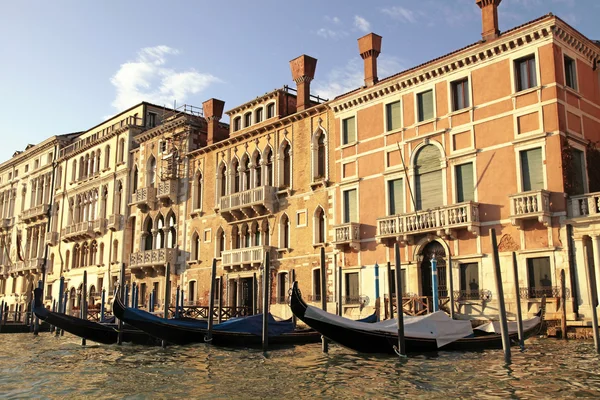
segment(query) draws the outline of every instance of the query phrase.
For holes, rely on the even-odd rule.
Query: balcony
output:
[[[47,216],[49,208],[49,204],[40,204],[40,205],[30,208],[26,210],[21,213],[20,218],[23,222],[28,223],[38,221],[48,217]]]
[[[42,270],[44,259],[42,258],[34,258],[24,261],[20,261],[15,264],[12,269],[11,272],[16,274],[23,275],[29,272],[34,273],[42,272]]]
[[[95,234],[101,235],[105,233],[107,229],[107,219],[105,218],[99,218],[93,221],[92,222],[93,230]]]
[[[600,192],[593,193],[570,197],[568,212],[570,218],[577,219],[577,222],[584,221],[588,222],[591,220],[600,220]]]
[[[82,239],[90,239],[95,237],[94,228],[94,221],[87,221],[74,224],[62,229],[61,234],[63,242],[69,242]]]
[[[441,237],[448,236],[454,236],[454,231],[461,229],[466,229],[475,235],[479,235],[479,204],[472,202],[466,202],[457,204],[441,207],[432,210],[420,211],[381,218],[377,219],[377,225],[376,240],[380,242],[385,239],[391,239],[406,242],[412,242],[412,237],[417,234],[434,233]]]
[[[14,217],[10,217],[12,218],[1,218],[0,221],[0,229],[7,230],[11,228],[14,223]]]
[[[176,180],[167,180],[159,183],[158,188],[157,194],[157,198],[166,204],[172,203],[176,202],[177,198],[177,188],[178,188]]]
[[[262,186],[241,192],[231,194],[221,197],[219,203],[221,216],[230,222],[234,220],[238,221],[266,214],[275,212],[278,203],[277,196],[277,188],[270,186]]]
[[[360,238],[360,223],[351,222],[343,224],[334,226],[334,237],[333,244],[337,247],[342,247],[348,245],[355,250],[359,248]]]
[[[265,257],[265,254],[271,250],[271,246],[255,246],[240,249],[228,250],[222,252],[222,264],[225,270],[231,271],[234,269],[238,269],[238,270],[255,268],[262,263]]]
[[[122,229],[122,220],[123,216],[120,214],[113,214],[109,216],[107,226],[111,231],[117,231]]]
[[[153,277],[164,273],[164,268],[167,263],[171,263],[171,272],[174,272],[174,264],[177,260],[178,250],[173,248],[163,248],[136,252],[131,254],[129,268],[138,278],[143,278],[145,275]]]
[[[509,196],[510,201],[511,223],[516,226],[521,224],[522,221],[530,219],[536,219],[541,223],[543,223],[546,227],[550,225],[550,211],[549,192],[545,190],[536,190],[534,191],[520,193]]]
[[[54,246],[58,244],[59,238],[59,233],[54,231],[50,231],[52,232],[47,232],[45,236],[45,242],[50,246]]]
[[[152,207],[156,200],[156,188],[150,186],[148,187],[140,188],[133,194],[132,199],[132,204],[135,205],[142,210]]]

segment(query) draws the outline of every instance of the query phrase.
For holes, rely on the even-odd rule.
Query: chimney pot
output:
[[[222,140],[219,130],[219,125],[218,123],[222,116],[225,102],[214,98],[212,98],[202,103],[204,116],[207,122],[207,144],[209,145]]]
[[[290,66],[292,74],[292,77],[297,86],[297,111],[302,111],[310,107],[310,83],[314,78],[315,71],[316,69],[317,59],[306,55],[302,55],[290,61]]]
[[[358,39],[358,44],[361,57],[364,61],[364,80],[366,86],[372,86],[378,82],[377,69],[377,58],[381,51],[381,45],[382,37],[374,33],[370,33]]]
[[[482,12],[482,39],[486,41],[496,39],[500,34],[498,19],[498,7],[502,0],[476,0],[476,3],[480,8]]]

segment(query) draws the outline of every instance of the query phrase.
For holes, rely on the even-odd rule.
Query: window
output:
[[[428,91],[417,94],[418,118],[419,122],[425,121],[434,118],[433,93],[433,89]]]
[[[351,117],[343,120],[342,123],[342,144],[345,145],[356,141],[356,117]]]
[[[110,147],[107,145],[105,148],[105,155],[104,164],[104,168],[107,169],[109,168],[110,160]]]
[[[237,159],[234,159],[232,163],[232,168],[234,175],[233,189],[233,193],[238,193],[240,190],[240,183],[239,174],[240,172],[238,167],[238,163]]]
[[[124,162],[125,146],[125,140],[122,138],[119,143],[119,162]]]
[[[386,131],[398,130],[401,126],[401,116],[402,110],[400,101],[396,101],[388,104],[386,104]]]
[[[244,115],[244,127],[249,127],[251,125],[252,121],[252,114],[249,112]]]
[[[188,294],[187,301],[188,299],[188,304],[193,305],[195,305],[196,301],[196,288],[197,282],[195,281],[190,281],[188,284]]]
[[[146,283],[140,283],[139,290],[139,301],[142,305],[143,307],[146,303],[147,299],[146,300],[147,292],[147,287]]]
[[[584,160],[583,155],[585,154],[581,151],[576,149],[571,149],[572,161],[572,165],[569,178],[571,186],[571,190],[569,192],[570,195],[579,195],[585,193],[585,188],[584,183],[585,179]]]
[[[324,210],[319,206],[315,212],[314,218],[315,236],[315,243],[325,243],[326,239],[326,227],[325,214]]]
[[[25,165],[24,170],[24,171],[26,174],[29,170],[29,165]]]
[[[568,56],[564,56],[564,64],[565,78],[565,82],[566,86],[576,90],[577,88],[577,83],[576,70],[575,61]]]
[[[388,197],[389,211],[388,215],[394,215],[398,214],[403,213],[404,208],[403,187],[403,179],[396,179],[388,181]]]
[[[196,184],[195,193],[195,209],[202,209],[202,173],[198,172],[195,183]]]
[[[466,163],[455,167],[456,188],[457,198],[457,202],[460,203],[470,201],[474,201],[474,191],[473,168],[473,163]]]
[[[284,187],[291,187],[292,174],[291,163],[291,146],[287,142],[283,150],[283,158],[282,162],[283,166],[283,177],[282,181]]]
[[[226,250],[225,247],[226,245],[225,234],[223,230],[219,230],[217,234],[217,242],[216,240],[217,248],[217,255],[220,259],[222,256],[222,252]]]
[[[451,83],[453,107],[453,111],[461,110],[470,106],[469,101],[469,96],[468,77]]]
[[[278,274],[277,285],[277,293],[278,291],[277,299],[277,303],[280,304],[285,304],[287,296],[288,290],[288,273],[286,272],[281,272]]]
[[[552,295],[552,286],[550,264],[550,257],[542,257],[538,258],[533,258],[527,259],[529,290],[529,298],[537,298],[545,296],[550,298]]]
[[[322,131],[319,135],[317,143],[317,157],[316,174],[315,178],[325,178],[326,168],[326,152],[325,135]]]
[[[344,207],[343,212],[343,223],[358,222],[357,209],[357,189],[350,189],[352,190],[347,190],[343,192]]]
[[[515,74],[516,78],[517,92],[532,88],[537,86],[536,67],[534,54],[530,56],[516,60],[514,64],[515,66]]]
[[[60,164],[57,168],[56,175],[56,187],[58,187],[61,185],[62,177],[62,167]]]
[[[150,112],[149,114],[148,112],[148,122],[147,126],[151,128],[156,126],[156,118],[157,114],[155,113]]]
[[[284,213],[280,220],[280,248],[284,249],[288,249],[291,247],[290,244],[290,222],[288,216]]]
[[[166,153],[167,149],[167,142],[165,141],[160,141],[159,144],[159,152],[162,153]]]
[[[522,189],[524,192],[543,189],[544,185],[543,181],[542,148],[535,148],[533,149],[520,151],[522,180]]]
[[[479,283],[478,263],[468,263],[466,264],[460,264],[460,289],[461,291],[459,299],[463,300],[479,300],[479,292],[480,288]]]
[[[271,118],[275,116],[275,104],[273,103],[271,103],[267,105],[267,119]]]
[[[199,260],[200,243],[200,239],[199,235],[195,232],[192,237],[192,249],[191,260]]]
[[[360,295],[359,284],[359,276],[358,272],[354,272],[350,273],[345,273],[345,299],[344,303],[349,304],[358,304]]]
[[[154,186],[156,181],[156,159],[152,155],[148,161],[147,178],[146,186]]]
[[[423,210],[432,209],[443,205],[443,173],[441,165],[441,154],[437,147],[432,144],[422,146],[415,158],[415,197],[417,210]]]
[[[268,186],[273,186],[273,174],[272,151],[270,147],[266,150],[265,155],[265,185]]]
[[[218,176],[219,194],[222,197],[226,195],[227,194],[226,179],[227,169],[226,165],[222,162],[219,172]]]
[[[38,168],[39,166],[39,160],[36,159],[34,162],[34,170]]]
[[[236,131],[240,130],[241,128],[241,117],[237,116],[239,117],[234,118],[233,123],[233,130]]]
[[[315,301],[320,301],[321,299],[321,272],[320,268],[319,268],[312,270],[312,273],[313,291],[312,289],[313,295],[312,300]]]
[[[263,117],[263,108],[260,108],[255,111],[255,123],[258,123],[262,121]]]
[[[18,177],[19,172],[18,169],[15,169],[14,174],[15,178]]]

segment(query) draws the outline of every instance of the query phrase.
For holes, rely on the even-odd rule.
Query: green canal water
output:
[[[329,354],[322,354],[318,344],[271,350],[265,355],[258,350],[217,348],[202,344],[193,346],[174,346],[164,349],[158,347],[89,345],[82,347],[78,338],[68,335],[57,338],[45,332],[36,337],[30,334],[0,334],[0,398],[103,399],[124,398],[131,399],[154,398],[237,398],[241,399],[264,398],[445,398],[551,398],[600,397],[600,358],[594,354],[592,342],[572,341],[566,343],[551,339],[529,339],[526,351],[522,353],[513,348],[513,363],[504,365],[502,352],[457,353],[441,352],[435,355],[415,356],[401,361],[394,357],[362,355],[332,344]]]

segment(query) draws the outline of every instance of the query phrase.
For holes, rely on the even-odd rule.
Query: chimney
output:
[[[482,37],[484,41],[492,40],[498,37],[500,33],[498,21],[498,7],[502,0],[476,0],[476,4],[481,8],[482,14]]]
[[[377,71],[377,58],[381,51],[381,43],[382,37],[374,33],[370,33],[358,39],[359,51],[361,56],[364,61],[364,79],[366,87],[372,86],[378,82]]]
[[[290,61],[290,66],[294,82],[297,84],[297,111],[302,111],[310,107],[310,83],[314,78],[317,61],[318,60],[307,55],[303,55]]]
[[[207,122],[207,145],[210,145],[219,141],[222,140],[219,129],[219,121],[222,116],[225,102],[224,101],[212,98],[202,103],[204,116]]]

